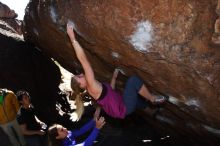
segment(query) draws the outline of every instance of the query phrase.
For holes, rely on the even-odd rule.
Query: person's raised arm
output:
[[[93,127],[93,130],[85,141],[84,144],[86,146],[88,146],[89,144],[89,146],[93,144],[93,140],[94,142],[98,134],[99,129],[100,129],[105,125],[105,121],[104,117],[99,117],[101,118],[96,118],[96,125],[94,129]]]
[[[75,35],[73,31],[73,25],[70,23],[68,23],[67,26],[67,33],[73,46],[77,57],[81,64],[83,68],[85,73],[85,77],[88,85],[88,89],[89,87],[92,91],[93,89],[95,90],[97,89],[97,85],[99,89],[100,87],[98,86],[100,86],[96,80],[94,74],[93,70],[88,60],[83,48],[81,46],[78,42],[75,37]]]
[[[111,81],[111,85],[112,89],[115,89],[116,80],[119,72],[119,69],[116,68],[114,71]]]

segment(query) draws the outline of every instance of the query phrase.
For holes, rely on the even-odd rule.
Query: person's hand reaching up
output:
[[[99,117],[101,118],[96,118],[95,122],[96,120],[96,127],[97,129],[101,129],[105,124],[105,118],[103,117]]]
[[[66,27],[67,31],[67,33],[72,43],[74,42],[76,38],[75,37],[74,31],[73,30],[74,24],[70,22],[68,22]]]

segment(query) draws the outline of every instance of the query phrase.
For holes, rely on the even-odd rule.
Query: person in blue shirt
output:
[[[91,120],[78,130],[68,131],[65,127],[61,126],[63,125],[55,124],[50,127],[49,126],[48,133],[49,145],[52,146],[92,146],[93,142],[96,138],[98,134],[100,128],[102,128],[105,123],[105,121],[104,117],[100,117],[100,118],[93,119]],[[81,143],[77,143],[75,139],[77,137],[83,134],[92,129],[93,129],[89,136]]]

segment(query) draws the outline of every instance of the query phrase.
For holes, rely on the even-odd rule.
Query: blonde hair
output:
[[[71,97],[72,100],[75,100],[76,109],[76,113],[78,117],[77,121],[78,120],[79,120],[82,116],[84,112],[84,104],[82,98],[86,95],[86,91],[85,90],[80,88],[79,85],[79,84],[74,78],[73,76],[71,79],[71,87],[73,91],[73,93]]]

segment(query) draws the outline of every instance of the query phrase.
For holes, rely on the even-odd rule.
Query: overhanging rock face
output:
[[[220,133],[220,78],[219,73],[220,69],[219,26],[218,18],[220,3],[216,0],[190,0],[192,1],[180,0],[176,1],[172,0],[165,1],[155,0],[140,0],[136,1],[128,0],[114,0],[110,1],[98,0],[60,0],[58,1],[32,0],[29,4],[26,10],[25,20],[25,39],[39,45],[49,55],[60,62],[65,67],[72,72],[75,73],[80,66],[76,58],[72,47],[65,32],[66,22],[71,21],[75,26],[75,31],[77,34],[80,42],[85,49],[98,78],[101,80],[110,80],[111,74],[115,67],[120,67],[128,77],[133,74],[137,74],[143,78],[151,89],[170,96],[170,104],[166,105],[158,121],[165,122],[168,128],[174,130],[178,128],[180,123],[183,130],[181,135],[197,135],[200,137],[210,135],[213,139],[217,140]],[[211,141],[205,138],[204,141]],[[169,113],[170,110],[174,112]]]

